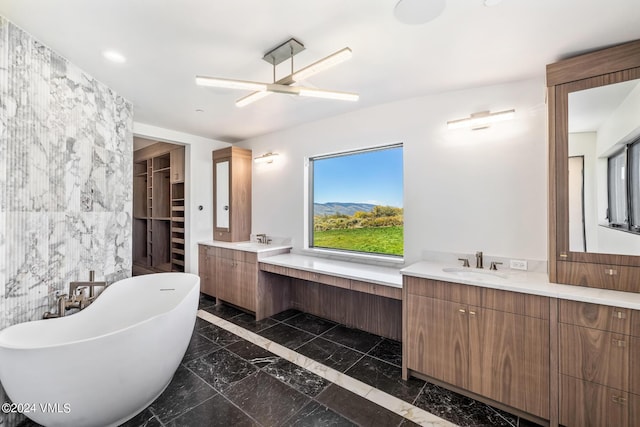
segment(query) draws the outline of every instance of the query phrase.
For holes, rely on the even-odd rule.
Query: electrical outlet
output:
[[[510,269],[521,270],[522,270],[526,271],[528,267],[528,264],[526,260],[510,260]]]

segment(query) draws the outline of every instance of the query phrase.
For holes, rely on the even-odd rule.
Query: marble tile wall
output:
[[[0,16],[0,330],[13,324],[41,318],[44,312],[54,308],[56,290],[68,291],[68,282],[88,278],[88,270],[96,270],[96,279],[112,282],[131,275],[132,151],[132,104],[9,21]]]

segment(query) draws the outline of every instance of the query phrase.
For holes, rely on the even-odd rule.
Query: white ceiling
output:
[[[577,53],[640,38],[640,0],[505,0],[493,7],[485,7],[482,0],[448,0],[443,13],[429,24],[405,25],[395,19],[393,11],[396,0],[0,0],[0,13],[134,103],[135,121],[220,140],[232,142],[345,112],[405,98],[490,84],[544,76],[546,64]],[[261,59],[264,53],[293,36],[307,48],[295,57],[297,69],[347,46],[353,50],[353,58],[308,80],[304,85],[360,93],[358,103],[294,97],[276,94],[243,108],[235,108],[234,101],[248,92],[198,87],[193,83],[196,74],[248,80],[271,81],[272,67]],[[104,49],[116,49],[127,57],[125,64],[111,64],[101,56]],[[279,78],[287,73],[279,68]]]

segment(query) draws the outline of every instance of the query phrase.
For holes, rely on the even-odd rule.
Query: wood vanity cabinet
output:
[[[213,164],[213,179],[214,201],[213,217],[214,225],[214,240],[230,242],[245,241],[250,240],[251,226],[251,186],[252,154],[251,150],[234,147],[223,148],[212,152]]]
[[[559,325],[560,424],[568,427],[611,426],[621,427],[637,425],[640,410],[638,406],[640,393],[640,328],[631,323],[640,321],[640,311],[594,304],[560,300],[558,313]]]
[[[404,333],[403,372],[437,380],[458,389],[473,393],[474,397],[485,398],[543,419],[549,419],[549,302],[547,298],[537,296],[404,276]]]
[[[214,269],[214,280],[216,284],[216,288],[217,298],[250,311],[256,312],[256,292],[258,280],[258,267],[256,258],[256,254],[252,253],[216,248],[215,264]]]
[[[258,274],[257,255],[254,253],[222,248],[200,244],[199,249],[199,273],[201,281],[201,292],[244,309],[251,311],[256,311],[256,293]]]
[[[549,278],[551,282],[636,293],[640,292],[640,257],[624,245],[610,242],[606,246],[598,247],[605,233],[618,233],[616,240],[634,235],[620,230],[613,230],[606,225],[595,224],[598,232],[597,239],[584,238],[583,245],[571,244],[570,220],[568,157],[580,154],[571,152],[569,122],[575,119],[573,115],[576,99],[593,95],[593,89],[604,92],[616,84],[640,79],[640,39],[631,42],[592,52],[547,65],[547,76],[549,120]],[[638,311],[614,308],[609,306],[559,300],[558,308],[557,345],[558,363],[553,372],[558,378],[559,398],[557,403],[560,424],[568,426],[630,426],[640,424],[640,351],[638,341],[640,337],[640,317]],[[602,158],[631,142],[620,136],[608,138],[619,147],[610,147],[593,155]],[[591,216],[604,222],[608,200],[596,204],[598,211],[588,211]],[[584,182],[594,182],[599,175],[594,175],[586,167],[583,171]],[[626,122],[620,121],[616,123],[616,132],[626,134]],[[579,233],[586,237],[590,228],[583,226]],[[607,183],[601,180],[595,184],[606,190]],[[593,97],[589,103],[595,105],[604,104]],[[582,218],[587,218],[583,211]]]

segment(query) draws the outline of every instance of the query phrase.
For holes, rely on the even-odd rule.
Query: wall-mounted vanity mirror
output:
[[[640,292],[640,141],[640,39],[572,57],[547,65],[547,76],[549,119],[549,277],[551,282],[635,292]]]
[[[636,79],[568,93],[568,169],[569,251],[631,255],[640,255],[640,79]]]

